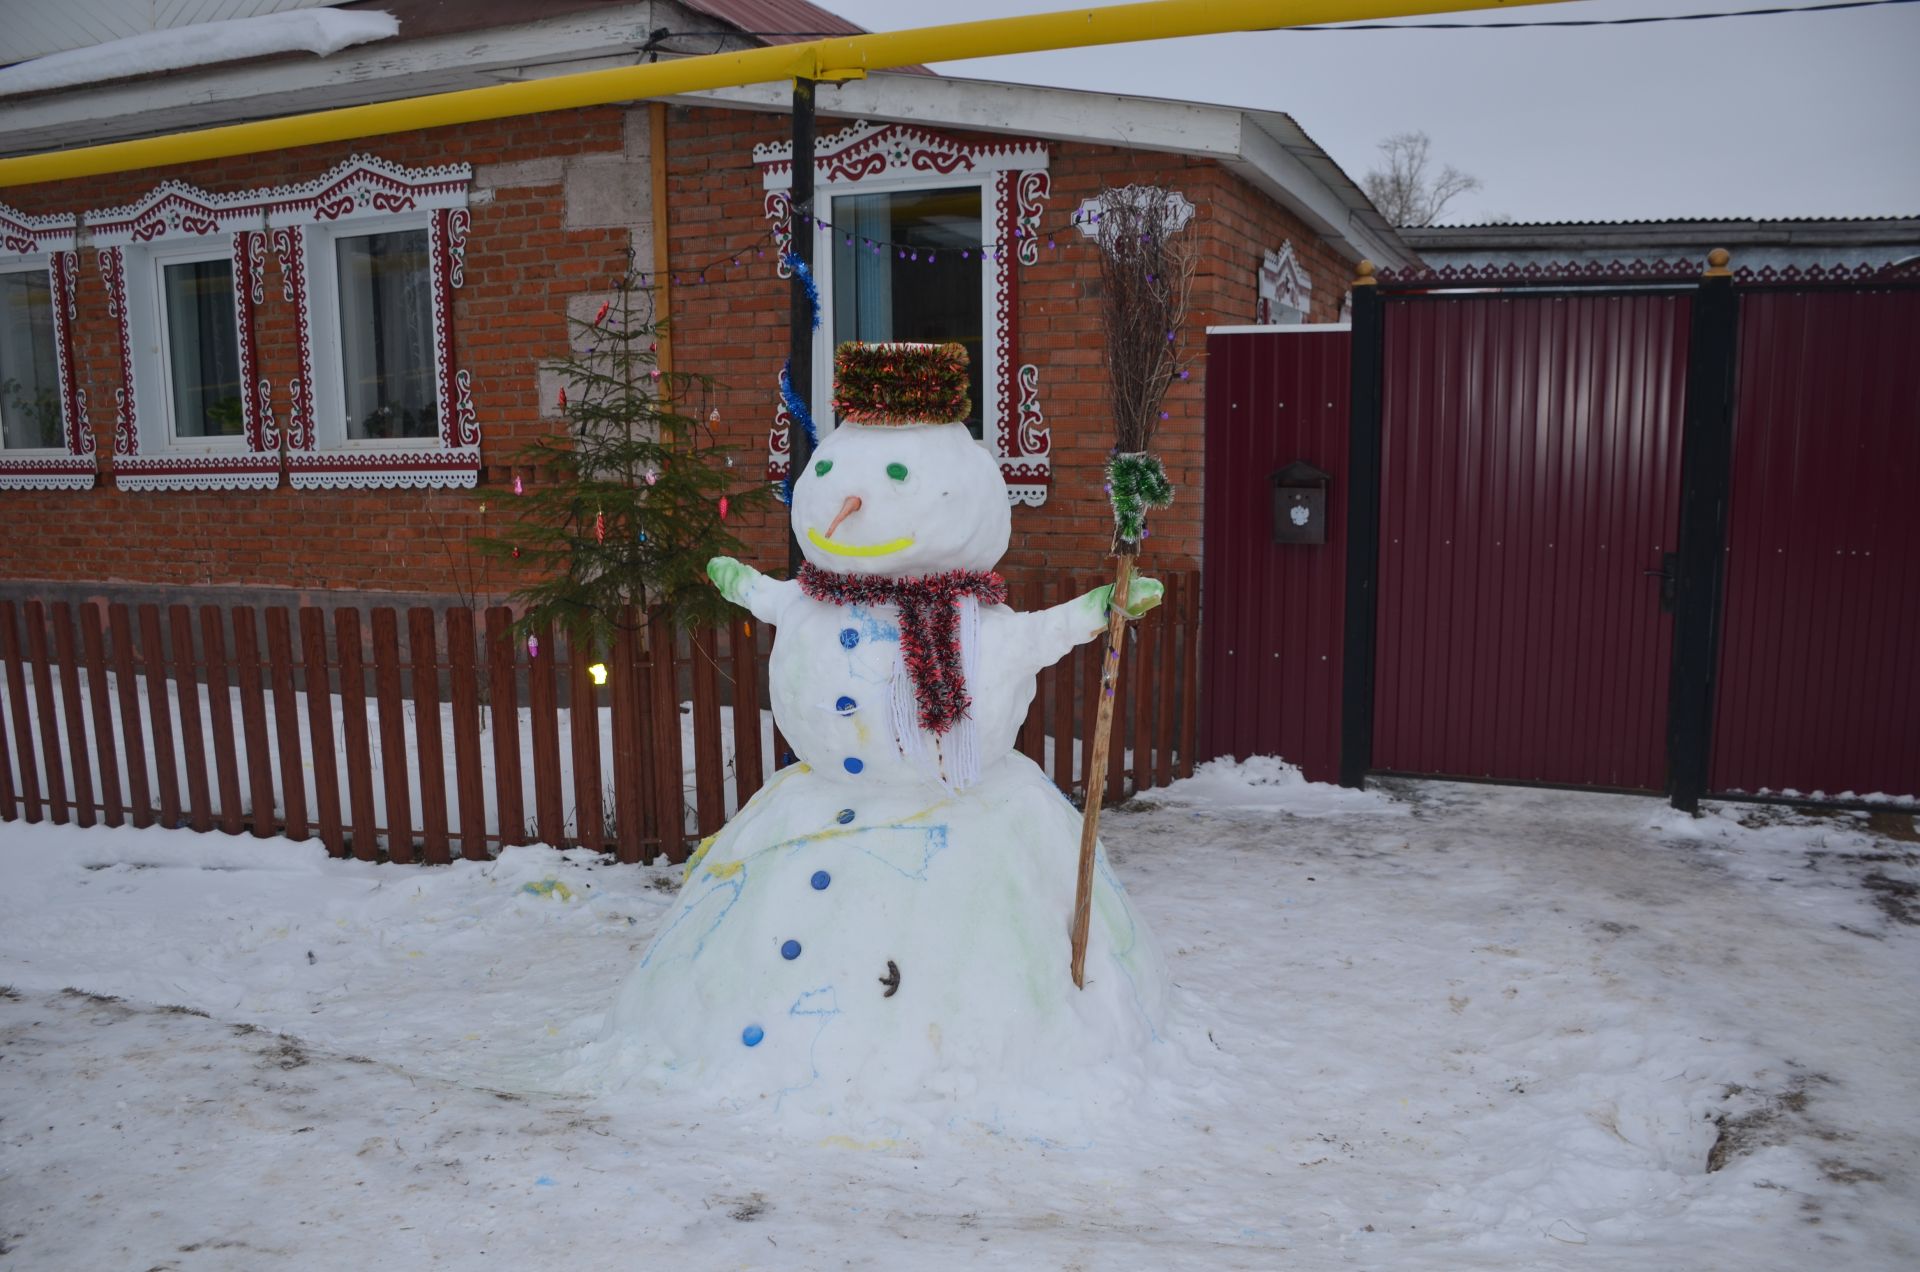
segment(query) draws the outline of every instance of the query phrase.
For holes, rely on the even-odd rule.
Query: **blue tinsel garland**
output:
[[[821,324],[821,303],[817,284],[810,266],[797,255],[788,251],[783,258],[784,262],[795,276],[799,278],[809,303],[811,328],[817,331]]]

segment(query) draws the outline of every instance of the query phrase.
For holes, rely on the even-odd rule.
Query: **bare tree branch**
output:
[[[1431,171],[1430,138],[1422,130],[1388,136],[1378,147],[1385,158],[1385,167],[1368,170],[1361,183],[1370,199],[1390,223],[1399,226],[1429,226],[1439,219],[1448,203],[1460,195],[1482,188],[1482,181],[1447,164],[1436,174]]]

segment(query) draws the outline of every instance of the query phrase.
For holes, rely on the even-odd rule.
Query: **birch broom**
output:
[[[1094,863],[1129,592],[1150,509],[1165,508],[1174,493],[1160,460],[1148,451],[1166,393],[1181,371],[1183,328],[1194,261],[1191,238],[1179,233],[1193,210],[1179,194],[1155,188],[1130,186],[1101,191],[1095,223],[1101,258],[1101,300],[1107,375],[1107,394],[1115,429],[1114,446],[1105,470],[1105,484],[1116,524],[1111,551],[1115,561],[1100,693],[1095,708],[1071,937],[1071,973],[1076,987],[1084,988]]]

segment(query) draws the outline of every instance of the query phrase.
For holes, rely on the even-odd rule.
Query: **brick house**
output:
[[[762,85],[672,99],[574,110],[0,190],[0,374],[15,382],[1,408],[0,508],[15,531],[0,550],[0,595],[151,600],[432,601],[506,593],[514,581],[470,552],[490,489],[509,499],[509,456],[557,422],[557,382],[540,365],[567,350],[567,315],[590,316],[630,257],[662,283],[675,367],[719,377],[711,405],[745,479],[783,463],[775,377],[787,350],[789,293],[777,250],[791,224],[788,86]],[[828,419],[826,363],[833,338],[959,338],[977,352],[977,432],[1002,463],[1016,505],[1009,573],[1099,568],[1110,527],[1097,469],[1106,441],[1094,246],[1075,226],[1104,186],[1156,185],[1184,195],[1203,249],[1192,295],[1193,376],[1171,394],[1159,444],[1182,495],[1155,524],[1152,569],[1192,568],[1200,556],[1205,327],[1257,321],[1335,321],[1356,260],[1405,265],[1416,259],[1349,180],[1288,116],[1216,106],[954,79],[915,68],[819,88],[818,192],[815,260],[827,311],[816,363],[816,419]],[[399,18],[399,34],[316,58],[291,54],[30,94],[7,101],[0,152],[25,153],[632,61],[636,52],[699,53],[784,39],[749,32],[856,29],[798,0],[693,0],[680,4],[560,0],[521,21],[509,5],[390,0],[375,7]],[[781,561],[785,524],[772,517],[748,534],[763,565]]]

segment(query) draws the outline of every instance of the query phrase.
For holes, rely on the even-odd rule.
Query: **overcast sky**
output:
[[[1920,5],[1603,29],[1458,31],[1268,32],[934,64],[941,73],[1285,110],[1358,181],[1376,159],[1379,139],[1397,132],[1423,128],[1432,138],[1435,157],[1481,178],[1485,188],[1457,199],[1443,220],[1468,223],[1505,215],[1522,221],[1679,217],[1920,215]],[[825,6],[872,30],[1066,9],[1059,0],[821,0]],[[1579,0],[1440,20],[1490,21],[1633,16],[1799,5],[1807,0]]]

